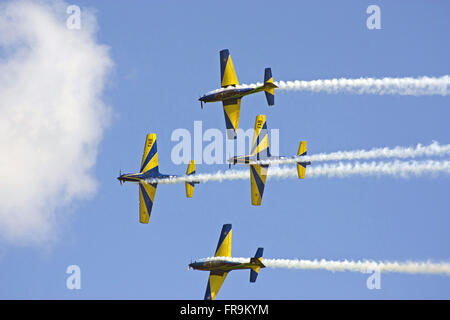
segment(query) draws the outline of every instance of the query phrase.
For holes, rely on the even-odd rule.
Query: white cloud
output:
[[[98,44],[95,35],[96,28],[95,15],[82,8],[81,14],[81,29],[70,30],[66,26],[68,4],[61,2],[45,2],[15,1],[0,5],[0,239],[20,245],[38,245],[54,240],[64,210],[73,200],[87,198],[95,193],[97,184],[91,172],[96,161],[98,145],[108,121],[109,109],[102,103],[101,96],[108,73],[113,66],[106,47]]]

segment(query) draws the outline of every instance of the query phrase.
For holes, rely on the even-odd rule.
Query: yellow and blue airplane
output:
[[[231,224],[224,224],[222,229],[217,247],[215,253],[215,257],[223,257],[223,259],[195,262],[189,264],[189,269],[192,268],[195,270],[210,271],[210,273],[204,298],[206,300],[214,300],[218,293],[225,279],[231,270],[250,269],[250,282],[255,282],[257,278],[260,268],[265,268],[265,266],[262,262],[263,248],[258,248],[254,257],[248,262],[244,263],[228,261],[226,258],[231,256],[232,226]]]
[[[274,156],[270,155],[268,132],[265,115],[257,115],[255,123],[254,132],[251,151],[251,155],[241,156],[234,156],[227,161],[231,164],[242,164],[250,166],[251,196],[252,205],[256,206],[261,205],[269,164],[264,161],[288,159],[288,157],[280,156]],[[297,161],[297,171],[299,179],[304,179],[305,177],[307,165],[311,165],[310,161],[305,162],[301,161]],[[307,155],[307,146],[306,141],[301,141],[299,147],[296,158]]]
[[[155,132],[147,135],[140,171],[139,173],[122,174],[117,178],[121,184],[125,182],[134,182],[139,184],[140,222],[146,224],[149,222],[150,216],[154,201],[157,185],[158,184],[150,181],[154,179],[168,179],[178,177],[175,175],[171,175],[161,174],[159,171],[158,157],[156,136]],[[185,182],[186,191],[186,195],[188,198],[192,198],[195,184],[200,183],[197,181]],[[191,159],[187,170],[186,175],[191,175],[195,174],[195,161]]]
[[[247,95],[263,91],[265,92],[267,102],[269,106],[274,105],[274,89],[278,88],[274,83],[272,75],[271,68],[266,68],[264,76],[264,84],[256,87],[238,88],[239,83],[236,74],[228,49],[223,49],[220,53],[221,87],[223,88],[202,96],[199,100],[203,109],[203,103],[222,101],[223,105],[228,139],[236,139],[236,134],[239,124],[239,119],[241,99]]]

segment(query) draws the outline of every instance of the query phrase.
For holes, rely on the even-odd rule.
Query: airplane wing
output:
[[[251,181],[251,197],[252,205],[256,206],[261,205],[267,174],[268,169],[268,165],[250,165]]]
[[[230,224],[225,224],[222,229],[214,257],[231,257],[231,253],[232,231],[232,225]]]
[[[223,104],[227,134],[228,139],[235,139],[236,137],[236,132],[238,128],[239,124],[239,119],[241,100],[239,97],[238,99],[234,99],[222,100]]]
[[[229,272],[211,271],[210,273],[208,282],[205,294],[204,300],[214,300],[218,293],[228,273]]]
[[[221,87],[234,86],[239,85],[239,83],[236,74],[229,51],[228,49],[223,49],[225,50],[220,51],[220,57],[221,79]]]
[[[144,150],[141,166],[140,172],[142,173],[147,172],[159,173],[158,157],[157,148],[156,134],[152,133],[147,135]]]
[[[269,142],[267,125],[266,120],[266,115],[257,115],[255,123],[254,132],[252,144],[251,155],[256,155],[258,159],[262,159],[270,156]]]
[[[231,224],[224,224],[221,231],[216,251],[214,257],[231,257],[232,226]],[[204,300],[214,300],[224,281],[228,273],[223,271],[215,270],[210,272],[209,278],[206,290]]]
[[[143,181],[140,181],[139,186],[140,220],[141,223],[146,224],[149,222],[151,212],[155,196],[157,184],[155,183],[147,183]]]

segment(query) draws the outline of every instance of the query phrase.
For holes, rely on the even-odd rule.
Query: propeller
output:
[[[119,174],[119,178],[122,176],[122,173],[120,168]],[[121,186],[123,183],[124,182],[120,179],[119,179],[120,183]]]
[[[199,95],[199,99],[197,100],[199,100],[201,105],[201,109],[203,110],[203,104],[202,97],[205,95],[201,96],[203,95]]]

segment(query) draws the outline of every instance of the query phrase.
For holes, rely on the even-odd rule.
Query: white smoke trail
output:
[[[426,161],[396,161],[392,162],[348,163],[339,163],[331,165],[324,165],[311,168],[308,173],[308,177],[319,177],[323,176],[330,177],[338,177],[343,178],[356,175],[365,176],[375,176],[386,175],[403,178],[415,177],[439,173],[450,173],[450,161],[440,161],[428,160]],[[286,175],[294,176],[297,174],[296,170],[286,170],[282,169],[279,175],[284,178],[283,172]]]
[[[425,161],[405,161],[383,162],[365,162],[326,164],[317,166],[307,167],[307,178],[326,177],[331,177],[344,178],[354,176],[378,176],[385,175],[403,178],[408,178],[412,176],[435,175],[438,173],[450,174],[450,161],[440,161],[429,160]],[[220,171],[208,174],[199,174],[187,176],[183,176],[167,179],[148,179],[147,182],[152,183],[168,184],[198,181],[203,182],[215,181],[220,182],[227,180],[242,180],[249,179],[250,175],[249,170],[229,170],[224,172]],[[281,179],[298,177],[296,168],[282,167],[273,167],[268,169],[268,177]]]
[[[280,88],[277,90],[296,91],[301,91],[335,93],[346,92],[356,94],[400,95],[411,95],[415,96],[428,95],[440,95],[445,96],[449,94],[450,76],[446,75],[439,77],[428,77],[426,76],[415,78],[410,77],[396,78],[387,77],[378,79],[374,78],[362,78],[350,79],[342,78],[302,81],[304,80],[286,81],[273,82]],[[252,88],[263,85],[263,83],[256,83],[254,84],[243,84],[233,88]],[[210,92],[214,93],[226,90],[231,87],[219,89]]]
[[[370,78],[348,79],[315,80],[311,81],[280,81],[276,84],[282,90],[321,92],[333,93],[346,92],[360,94],[393,94],[419,96],[424,95],[441,95],[445,96],[449,94],[450,77],[446,75],[438,78],[434,77],[406,78],[386,78],[378,79]]]
[[[324,153],[307,156],[291,157],[282,159],[264,160],[258,161],[259,164],[268,164],[272,165],[281,164],[288,164],[311,161],[313,162],[324,161],[358,160],[362,160],[384,158],[400,158],[404,159],[406,158],[425,157],[450,155],[450,144],[445,145],[441,145],[437,142],[434,142],[427,146],[419,144],[415,147],[402,147],[398,146],[393,148],[376,148],[368,150],[341,151],[330,153]]]
[[[450,77],[446,75],[441,77],[427,77],[413,78],[409,77],[403,78],[387,78],[378,79],[370,78],[348,79],[315,80],[311,81],[280,81],[276,83],[281,90],[305,91],[333,93],[344,92],[359,94],[376,94],[383,95],[387,94],[394,95],[412,95],[416,96],[423,95],[442,95],[444,96],[449,94]]]
[[[389,272],[413,274],[438,274],[450,276],[450,263],[446,262],[439,262],[435,263],[430,261],[422,261],[390,262],[386,261],[382,262],[370,261],[371,260],[355,261],[347,260],[339,261],[327,260],[323,259],[319,260],[295,259],[262,259],[262,263],[267,267],[272,268],[281,268],[303,270],[326,270],[334,272],[339,271],[346,271],[366,273],[370,271]],[[224,260],[232,262],[245,263],[249,262],[250,258],[213,257],[212,257],[201,259],[201,261]]]

